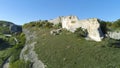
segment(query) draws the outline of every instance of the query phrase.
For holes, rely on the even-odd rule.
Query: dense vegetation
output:
[[[14,24],[9,22],[4,21],[0,21],[0,68],[2,68],[2,67],[5,63],[5,62],[9,60],[10,66],[10,68],[25,68],[26,65],[26,68],[28,68],[27,65],[28,67],[28,63],[24,62],[24,60],[20,60],[19,57],[21,51],[24,46],[26,40],[25,39],[25,35],[22,33],[16,33],[18,34],[12,33],[10,31],[10,24]],[[24,67],[21,67],[21,64],[23,66],[24,64]]]

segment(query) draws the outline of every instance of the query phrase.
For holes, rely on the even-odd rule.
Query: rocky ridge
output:
[[[39,60],[37,56],[38,56],[34,50],[34,47],[37,42],[33,41],[35,39],[34,32],[31,32],[26,29],[24,29],[23,32],[25,33],[26,37],[26,42],[25,46],[22,50],[20,55],[20,59],[24,59],[26,61],[30,61],[31,62],[31,66],[30,64],[31,68],[45,68],[45,66],[42,62],[42,61]],[[31,41],[31,42],[30,43],[30,41]]]

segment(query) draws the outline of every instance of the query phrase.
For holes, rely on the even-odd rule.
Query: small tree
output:
[[[87,30],[80,27],[79,29],[78,27],[74,33],[79,37],[86,37],[88,33]]]

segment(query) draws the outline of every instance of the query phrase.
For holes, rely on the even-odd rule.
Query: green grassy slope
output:
[[[2,67],[7,59],[10,58],[9,64],[10,62],[9,68],[24,68],[28,66],[29,64],[26,62],[25,64],[24,60],[20,60],[19,57],[21,51],[25,43],[25,38],[23,33],[16,35],[11,36],[13,37],[7,37],[3,35],[5,34],[1,34],[0,37],[0,68],[2,68]],[[14,39],[15,36],[19,42],[17,45]],[[22,67],[19,66],[23,65],[22,66]]]
[[[108,47],[114,45],[116,45],[111,43],[115,40],[105,39],[101,42],[87,41],[85,39],[77,37],[76,35],[70,32],[63,30],[63,32],[59,35],[55,35],[57,36],[50,35],[50,30],[52,30],[53,29],[39,28],[33,28],[28,30],[34,31],[32,30],[36,31],[36,35],[34,36],[38,37],[34,40],[37,41],[37,42],[35,50],[36,51],[38,55],[40,60],[48,67],[45,68],[120,68],[120,49],[113,46],[114,47]]]

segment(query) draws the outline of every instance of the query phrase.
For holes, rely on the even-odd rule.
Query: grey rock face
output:
[[[45,68],[45,65],[42,63],[43,62],[38,59],[38,55],[35,53],[34,48],[34,47],[37,42],[34,41],[33,43],[34,37],[35,39],[34,32],[30,32],[26,30],[23,30],[24,34],[25,32],[26,38],[26,42],[25,46],[22,50],[20,55],[20,59],[24,59],[26,61],[30,61],[32,63],[31,68]],[[31,43],[28,41],[32,41]]]
[[[11,33],[15,33],[22,32],[22,26],[14,25],[16,24],[11,24],[10,27],[10,31]]]
[[[120,31],[116,31],[112,32],[108,32],[107,36],[113,39],[120,40]]]

